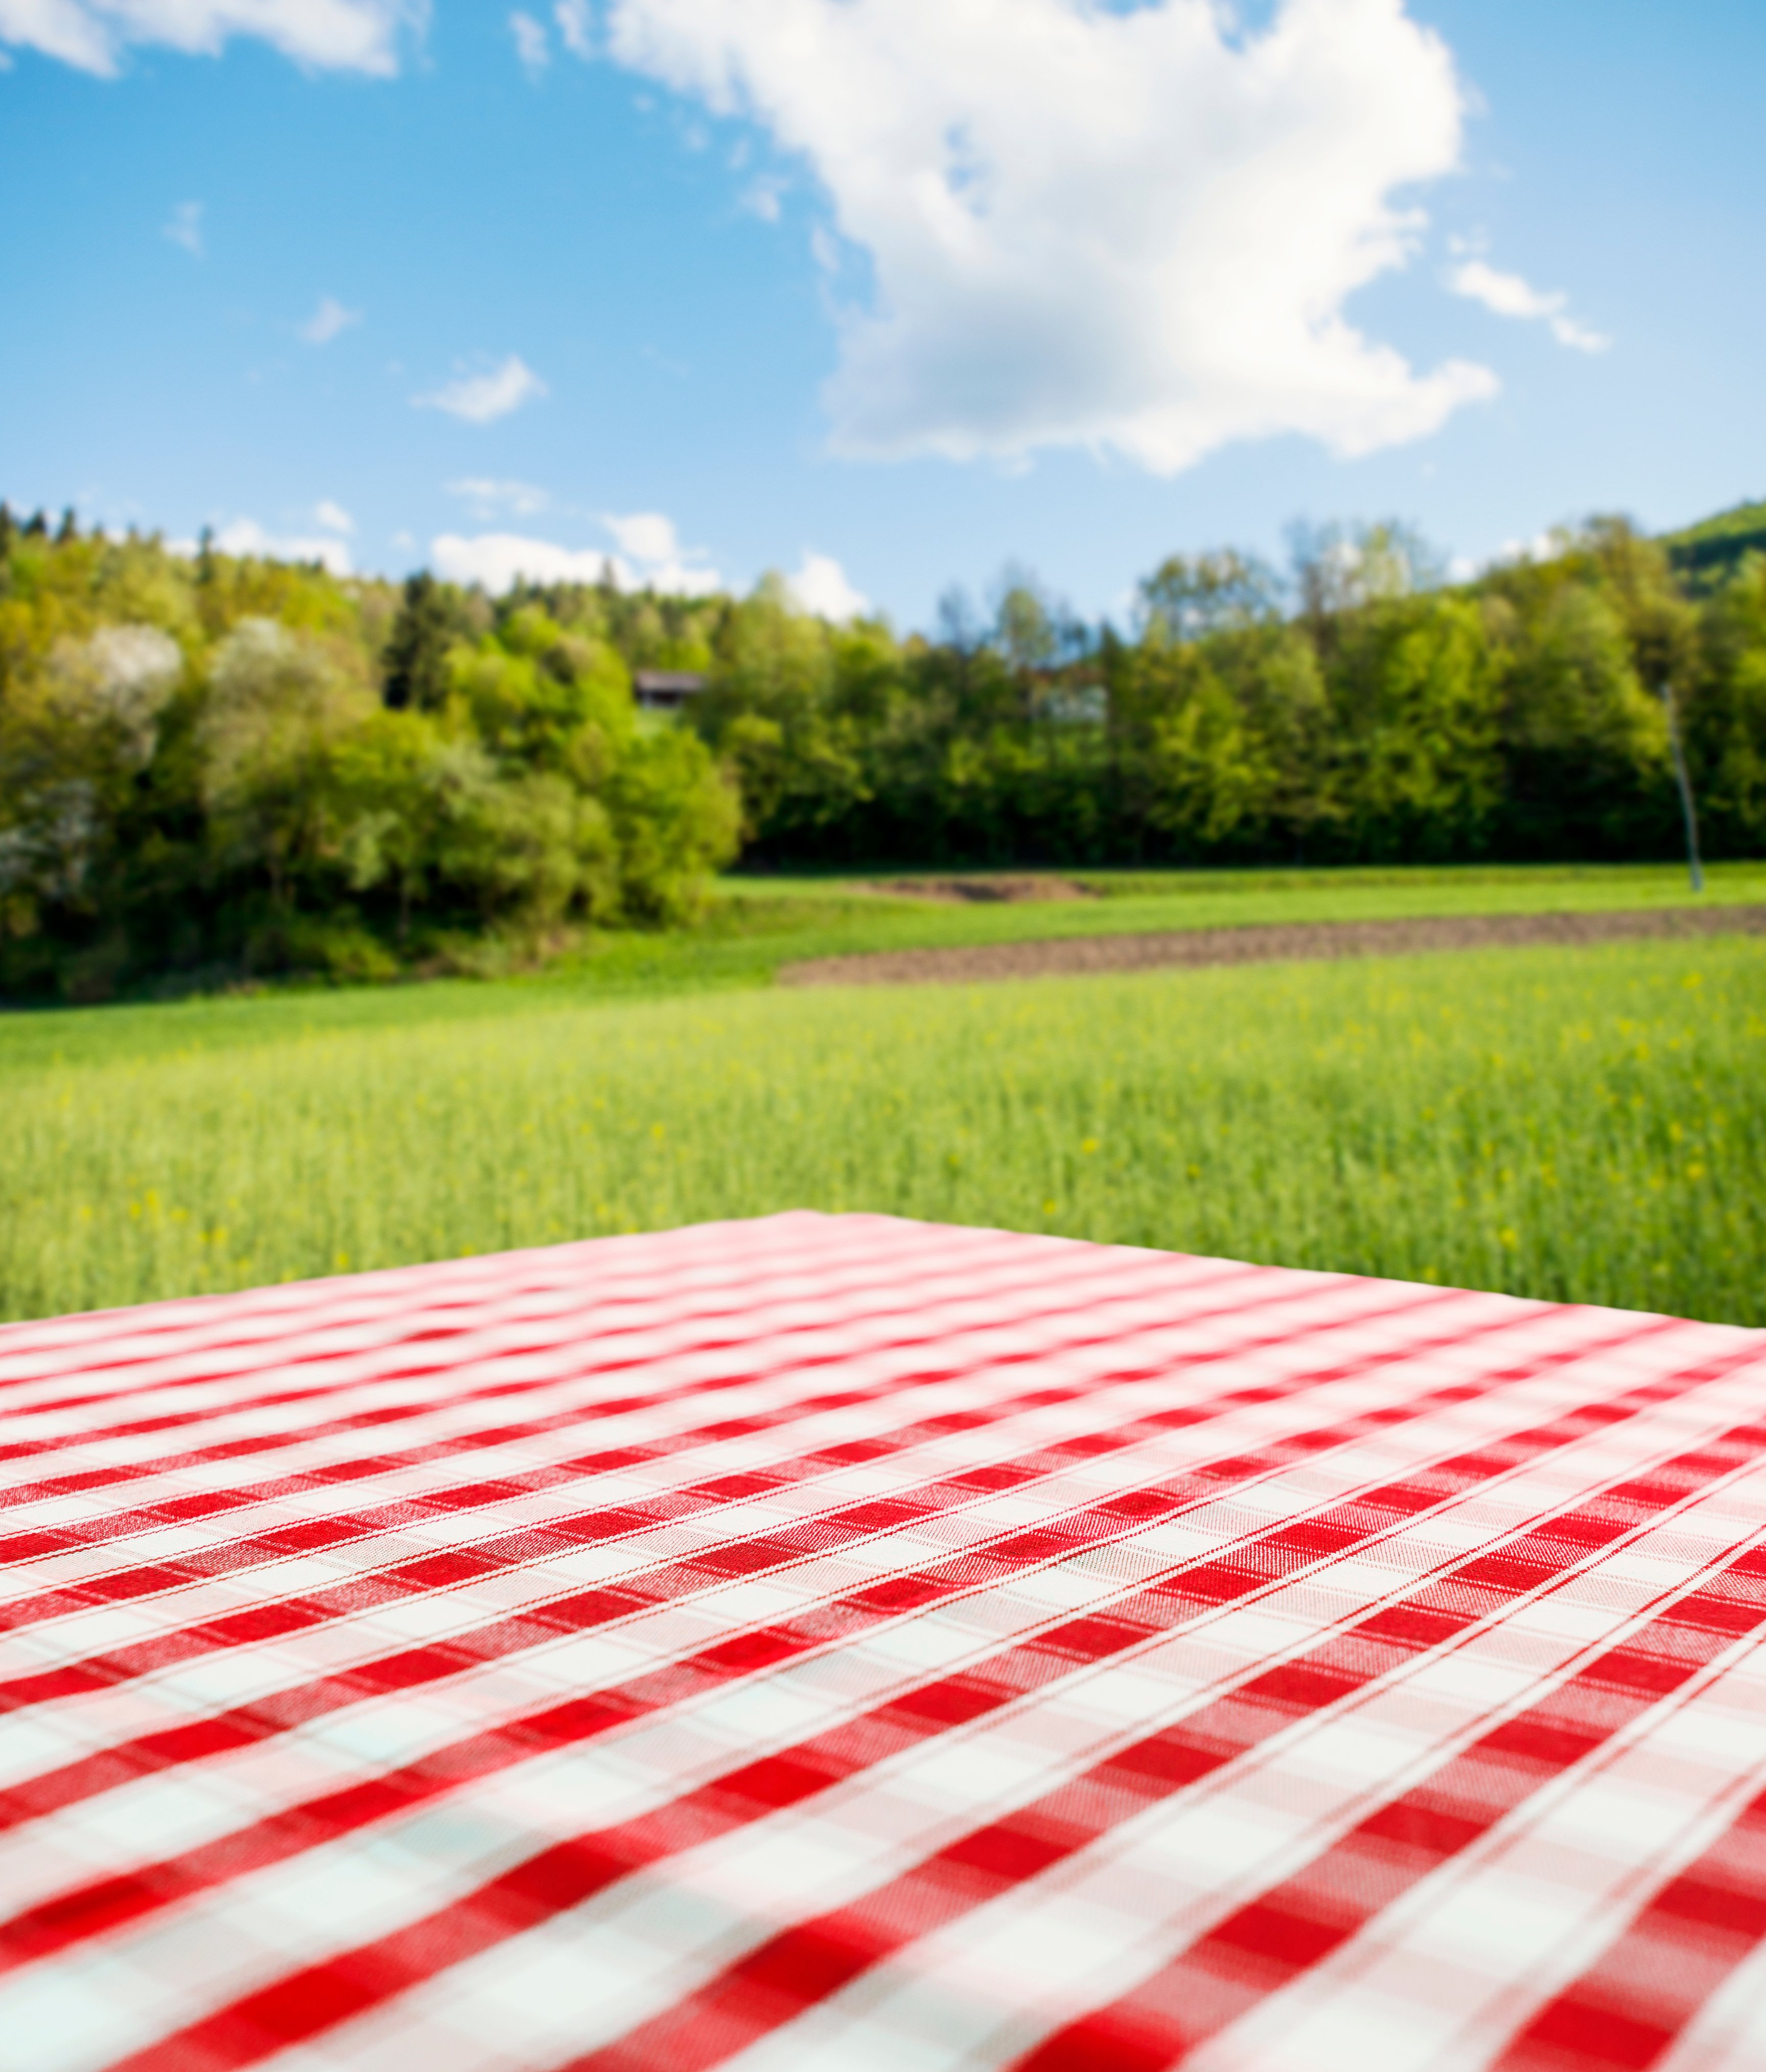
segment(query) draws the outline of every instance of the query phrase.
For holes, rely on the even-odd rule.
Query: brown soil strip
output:
[[[1261,925],[876,952],[809,960],[781,967],[778,982],[801,985],[958,983],[1295,960],[1319,960],[1529,944],[1570,945],[1654,937],[1697,937],[1736,933],[1766,934],[1766,905],[1735,905],[1709,908],[1422,918],[1353,922]]]

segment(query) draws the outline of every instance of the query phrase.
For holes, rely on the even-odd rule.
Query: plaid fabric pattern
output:
[[[789,1215],[0,1330],[0,2065],[27,2072],[1711,2072],[1766,2066],[1766,1334],[1642,1315],[876,1218]]]

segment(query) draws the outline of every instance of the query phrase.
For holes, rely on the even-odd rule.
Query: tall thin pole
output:
[[[1700,854],[1696,812],[1678,723],[1671,683],[1665,680],[1660,689],[1666,713],[1669,743],[1683,815],[1691,889],[1696,893],[1703,893],[1705,883]]]

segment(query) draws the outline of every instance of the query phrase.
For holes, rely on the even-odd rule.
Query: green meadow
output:
[[[544,977],[16,1015],[0,1024],[0,1314],[27,1317],[797,1207],[887,1212],[1766,1324],[1766,942],[1743,936],[936,988],[802,991],[768,985],[780,963],[834,951],[1114,928],[1670,902],[1686,897],[1669,872],[1507,872],[1118,881],[1108,897],[1058,906],[920,907],[837,882],[736,889],[692,935],[607,939]],[[1739,865],[1719,875],[1718,898],[1766,897],[1766,873]]]

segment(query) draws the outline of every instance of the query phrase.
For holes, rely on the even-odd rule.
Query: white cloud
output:
[[[445,533],[431,541],[430,554],[436,573],[451,581],[480,583],[494,594],[508,590],[520,576],[537,582],[599,582],[606,574],[622,590],[652,588],[662,592],[688,595],[708,595],[726,586],[719,573],[704,561],[701,550],[681,549],[673,523],[660,514],[646,513],[603,520],[620,550],[613,553],[595,548],[571,549],[545,540],[508,532],[488,532],[469,537]]]
[[[331,500],[322,500],[315,506],[314,516],[318,524],[331,531],[346,535],[354,532],[353,516],[344,508]]]
[[[471,423],[484,424],[508,415],[529,401],[548,394],[546,385],[517,355],[511,354],[494,370],[479,375],[463,375],[432,393],[413,398],[415,406],[437,409]]]
[[[1610,335],[1594,331],[1566,315],[1558,315],[1551,320],[1551,330],[1560,344],[1592,354],[1602,353],[1610,349],[1613,342]]]
[[[843,622],[870,611],[871,602],[849,582],[838,560],[805,549],[800,569],[787,579],[788,589],[801,609],[833,621]]]
[[[722,577],[706,563],[705,549],[682,547],[673,520],[660,512],[603,515],[602,521],[619,546],[616,579],[623,587],[649,587],[665,592],[690,595],[710,594],[723,586]]]
[[[343,540],[334,536],[301,536],[274,535],[255,520],[244,518],[232,521],[215,532],[213,545],[219,552],[236,556],[320,562],[336,575],[346,575],[352,572],[349,549]],[[169,542],[172,551],[189,556],[196,553],[197,543],[186,540]]]
[[[592,21],[587,0],[559,0],[554,13],[560,35],[567,48],[579,59],[590,60],[595,54]]]
[[[299,329],[299,335],[307,343],[319,347],[331,342],[344,331],[362,322],[361,311],[349,310],[330,295],[322,296],[312,316]]]
[[[449,493],[467,500],[478,516],[488,518],[504,512],[518,516],[529,516],[547,509],[551,501],[549,493],[541,487],[519,481],[468,477],[447,484]]]
[[[755,176],[741,196],[741,205],[747,211],[767,223],[777,223],[781,216],[781,197],[786,188],[786,181],[774,174]]]
[[[204,249],[202,225],[204,204],[193,201],[179,204],[161,230],[163,236],[196,257],[204,257]],[[6,4],[6,0],[0,0],[0,7]]]
[[[405,30],[420,31],[428,11],[423,0],[0,0],[0,43],[31,48],[92,73],[112,76],[130,46],[161,45],[193,55],[216,55],[235,36],[255,36],[304,66],[390,76],[397,71],[399,38]]]
[[[494,595],[505,592],[521,577],[539,582],[597,582],[603,578],[610,557],[594,549],[572,550],[554,543],[511,533],[492,532],[468,537],[451,534],[438,535],[430,543],[430,558],[435,572],[445,580],[466,584],[478,582]]]
[[[640,562],[655,565],[668,564],[681,558],[682,553],[673,522],[661,513],[648,512],[621,516],[608,514],[602,520],[623,553]],[[701,550],[690,550],[695,557]]]
[[[1160,474],[1173,474],[1231,440],[1298,431],[1349,455],[1421,437],[1498,385],[1489,370],[1456,360],[1419,374],[1393,348],[1358,333],[1343,313],[1351,292],[1410,257],[1423,220],[1394,195],[1455,166],[1464,99],[1449,51],[1395,0],[1283,0],[1266,30],[1239,35],[1218,0],[1149,0],[1132,8],[1059,0],[612,0],[608,38],[615,57],[727,114],[749,114],[819,177],[840,235],[868,256],[875,298],[842,313],[840,364],[825,393],[835,450],[854,455],[1019,458],[1042,446],[1113,450]]]
[[[1454,293],[1479,302],[1497,314],[1513,319],[1546,322],[1560,345],[1591,353],[1605,352],[1612,343],[1611,339],[1587,328],[1566,314],[1566,294],[1535,290],[1521,276],[1495,269],[1480,258],[1463,260],[1449,271],[1448,285]]]
[[[514,39],[518,60],[531,77],[536,76],[550,66],[550,50],[547,32],[542,23],[525,12],[517,10],[510,14],[508,25]]]

